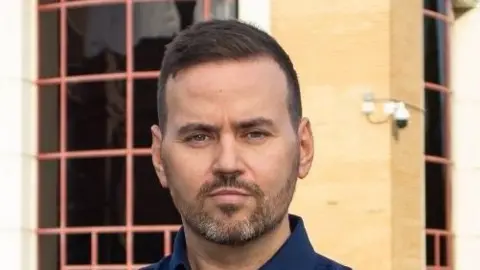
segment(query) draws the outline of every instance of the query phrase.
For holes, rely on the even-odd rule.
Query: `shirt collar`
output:
[[[186,247],[186,243],[184,230],[183,226],[182,226],[176,235],[174,242],[173,251],[172,256],[170,261],[170,265],[169,269],[174,270],[184,270],[188,269],[188,263]]]
[[[291,234],[285,243],[269,261],[260,268],[262,270],[285,269],[311,269],[315,264],[316,254],[308,238],[303,221],[299,216],[289,215]],[[186,251],[185,233],[182,227],[175,237],[173,252],[170,263],[170,269],[177,270],[189,269]]]

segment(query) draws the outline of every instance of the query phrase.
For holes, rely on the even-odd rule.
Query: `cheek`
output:
[[[207,181],[208,179],[209,166],[207,165],[206,160],[197,154],[191,153],[186,153],[180,149],[172,148],[165,159],[165,167],[168,184],[172,191],[172,196],[180,196],[184,199],[190,200],[195,198],[203,183]]]
[[[298,150],[291,146],[286,147],[285,144],[279,144],[253,152],[251,152],[245,156],[245,161],[249,168],[250,173],[253,174],[252,177],[265,193],[274,193],[282,188],[284,184],[288,181],[292,174],[292,171],[297,168],[294,168],[295,154]]]

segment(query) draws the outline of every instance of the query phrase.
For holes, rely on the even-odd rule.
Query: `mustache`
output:
[[[258,185],[244,180],[240,178],[238,174],[220,174],[216,175],[213,181],[203,184],[199,192],[197,197],[202,198],[206,197],[210,193],[217,189],[222,188],[232,188],[241,189],[247,192],[256,197],[261,197],[265,195]]]

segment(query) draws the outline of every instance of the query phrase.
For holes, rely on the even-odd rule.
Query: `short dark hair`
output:
[[[167,114],[166,93],[166,86],[169,76],[174,77],[180,71],[199,64],[225,60],[239,60],[263,56],[270,57],[276,61],[285,74],[289,88],[287,99],[288,108],[293,128],[297,127],[302,117],[302,109],[300,89],[297,74],[290,58],[276,40],[268,34],[252,25],[232,19],[230,20],[210,20],[194,24],[182,31],[167,45],[162,63],[160,75],[158,82],[157,106],[159,125],[163,133],[166,127]]]

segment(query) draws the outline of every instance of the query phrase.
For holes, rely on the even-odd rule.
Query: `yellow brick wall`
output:
[[[398,142],[392,138],[390,124],[374,125],[365,120],[360,111],[362,96],[365,91],[371,91],[378,97],[399,98],[418,106],[423,106],[423,90],[422,37],[423,21],[421,1],[390,0],[346,0],[342,1],[312,0],[271,0],[271,32],[290,54],[299,74],[303,96],[304,112],[312,121],[315,138],[315,162],[309,178],[300,181],[291,211],[304,216],[311,240],[317,251],[351,266],[356,270],[424,269],[424,202],[423,181],[424,175],[423,138],[423,115],[419,112],[412,111],[412,119],[407,129],[402,130]]]

